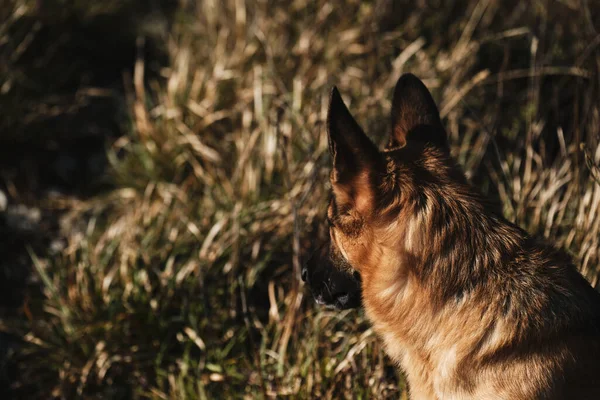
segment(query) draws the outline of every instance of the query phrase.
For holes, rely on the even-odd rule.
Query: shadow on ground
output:
[[[141,56],[145,59],[147,81],[158,79],[159,68],[166,63],[167,57],[160,40],[167,30],[174,7],[165,1],[145,2],[141,8],[134,1],[108,3],[101,11],[72,1],[62,5],[39,1],[29,8],[15,2],[0,6],[0,107],[3,111],[0,117],[0,319],[15,314],[27,314],[27,291],[39,289],[39,284],[31,278],[32,253],[42,256],[61,251],[64,245],[60,236],[59,219],[67,209],[47,200],[58,197],[84,198],[107,189],[107,184],[103,178],[107,164],[106,149],[128,126],[124,85],[131,76],[136,59]],[[19,345],[17,339],[4,334],[0,339],[0,398],[10,397],[8,382],[13,380],[4,360],[9,351]]]

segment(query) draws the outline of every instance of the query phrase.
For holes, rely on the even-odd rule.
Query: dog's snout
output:
[[[301,275],[302,281],[309,283],[308,282],[308,270],[306,266],[303,266],[301,270]]]
[[[328,306],[332,306],[338,309],[355,308],[361,306],[361,282],[358,273],[351,274],[348,270],[348,265],[339,265],[340,259],[332,259],[329,243],[325,243],[317,248],[306,260],[302,265],[300,272],[300,276],[310,289],[317,304]]]

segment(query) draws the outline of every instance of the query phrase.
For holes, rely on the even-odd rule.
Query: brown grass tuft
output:
[[[334,313],[314,307],[297,278],[301,258],[315,234],[326,205],[328,166],[324,125],[328,93],[333,83],[339,86],[355,116],[381,144],[387,132],[391,90],[401,72],[413,72],[423,79],[435,95],[451,136],[452,150],[475,184],[502,203],[506,216],[532,232],[548,237],[573,255],[584,274],[596,285],[598,279],[600,224],[600,103],[600,44],[596,28],[600,23],[590,3],[563,2],[547,5],[486,0],[458,2],[453,6],[406,2],[350,2],[180,1],[167,32],[157,34],[169,61],[153,76],[143,31],[137,34],[137,54],[123,80],[123,108],[127,112],[126,133],[108,146],[108,190],[83,198],[72,195],[41,195],[37,203],[45,210],[67,210],[60,219],[60,234],[66,242],[65,250],[53,255],[31,252],[37,283],[29,284],[27,310],[0,319],[0,327],[23,341],[11,360],[19,371],[12,384],[15,393],[33,398],[271,398],[397,398],[405,387],[360,312]],[[29,2],[14,2],[0,28],[0,47],[19,40],[11,30],[14,20],[35,13]],[[12,59],[0,51],[0,71],[10,68]],[[0,104],[14,104],[19,97],[9,89]],[[0,77],[0,88],[10,84],[9,78]]]

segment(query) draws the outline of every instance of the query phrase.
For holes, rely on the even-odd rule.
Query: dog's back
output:
[[[479,276],[470,289],[453,293],[455,298],[438,299],[431,292],[439,289],[431,279],[406,284],[401,302],[397,293],[388,297],[380,288],[365,290],[365,304],[368,313],[381,332],[390,356],[400,363],[408,374],[412,398],[441,399],[600,399],[600,301],[598,293],[569,265],[554,250],[521,238],[523,247],[513,261],[498,264],[499,269]],[[503,253],[504,257],[511,258],[510,253]],[[379,301],[371,302],[372,296]]]

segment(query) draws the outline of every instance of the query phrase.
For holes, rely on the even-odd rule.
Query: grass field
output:
[[[362,311],[333,312],[316,307],[298,278],[303,255],[323,232],[320,226],[328,193],[329,158],[324,124],[329,91],[336,84],[355,116],[379,145],[385,142],[392,88],[402,72],[412,72],[424,80],[436,98],[456,157],[475,185],[502,205],[506,217],[570,252],[585,277],[597,285],[600,262],[600,5],[595,0],[525,1],[472,0],[454,1],[334,1],[208,0],[87,2],[83,0],[5,0],[0,6],[0,184],[0,270],[0,352],[5,396],[30,399],[65,398],[155,399],[282,398],[399,398],[406,395],[403,378],[386,357]]]

